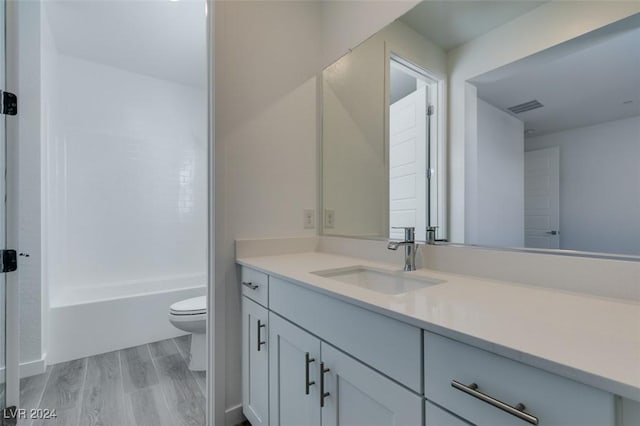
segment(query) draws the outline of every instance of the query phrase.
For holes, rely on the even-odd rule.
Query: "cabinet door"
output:
[[[320,377],[320,393],[324,387],[325,394],[321,417],[323,426],[363,426],[417,426],[422,425],[422,400],[419,396],[329,345],[322,343],[321,348],[322,365],[326,371]]]
[[[270,426],[320,426],[319,380],[320,348],[320,341],[303,330],[273,313],[269,313],[270,332]]]
[[[268,397],[269,393],[268,384],[268,353],[269,349],[268,336],[268,311],[264,308],[246,297],[242,297],[242,375],[243,413],[253,426],[268,425]]]

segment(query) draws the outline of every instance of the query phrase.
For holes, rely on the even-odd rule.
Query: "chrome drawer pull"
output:
[[[251,289],[251,290],[255,290],[258,289],[259,285],[255,284],[254,284],[251,282],[244,282],[243,280],[242,285],[243,285]]]
[[[521,403],[514,407],[483,393],[478,390],[478,386],[475,382],[468,386],[452,379],[451,386],[476,398],[493,406],[534,425],[538,425],[538,418],[524,411],[526,409],[525,405]]]

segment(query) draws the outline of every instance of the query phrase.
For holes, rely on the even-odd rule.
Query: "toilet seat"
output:
[[[180,301],[175,303],[170,306],[170,314],[179,316],[182,315],[197,315],[206,314],[207,310],[207,303],[206,296],[201,296]]]

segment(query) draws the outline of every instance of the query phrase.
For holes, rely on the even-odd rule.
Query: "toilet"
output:
[[[206,329],[207,301],[206,296],[201,296],[180,301],[175,303],[170,306],[169,315],[169,320],[173,326],[181,330],[192,333],[189,361],[189,369],[193,371],[201,371],[206,370],[207,359],[206,358]]]

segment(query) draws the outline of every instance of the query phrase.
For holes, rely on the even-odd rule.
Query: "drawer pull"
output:
[[[305,357],[305,395],[309,395],[310,393],[310,386],[315,385],[315,381],[310,381],[310,364],[316,361],[315,360],[315,359],[310,357],[310,356],[309,352],[306,352]]]
[[[525,405],[521,403],[514,407],[494,398],[479,391],[476,383],[467,386],[453,379],[451,386],[476,398],[493,406],[534,425],[538,425],[538,418],[524,411],[526,409]]]
[[[254,284],[251,282],[247,282],[243,281],[242,284],[243,285],[251,289],[252,290],[257,290],[259,286],[260,285]]]
[[[261,320],[257,320],[257,351],[261,351],[261,346],[266,344],[266,341],[262,341],[261,334],[261,329],[267,326],[265,325],[267,324],[263,324]]]
[[[329,392],[325,392],[325,373],[329,372],[330,370],[329,368],[325,368],[325,364],[321,361],[320,368],[320,404],[321,408],[323,408],[325,404],[325,398],[331,395]]]

